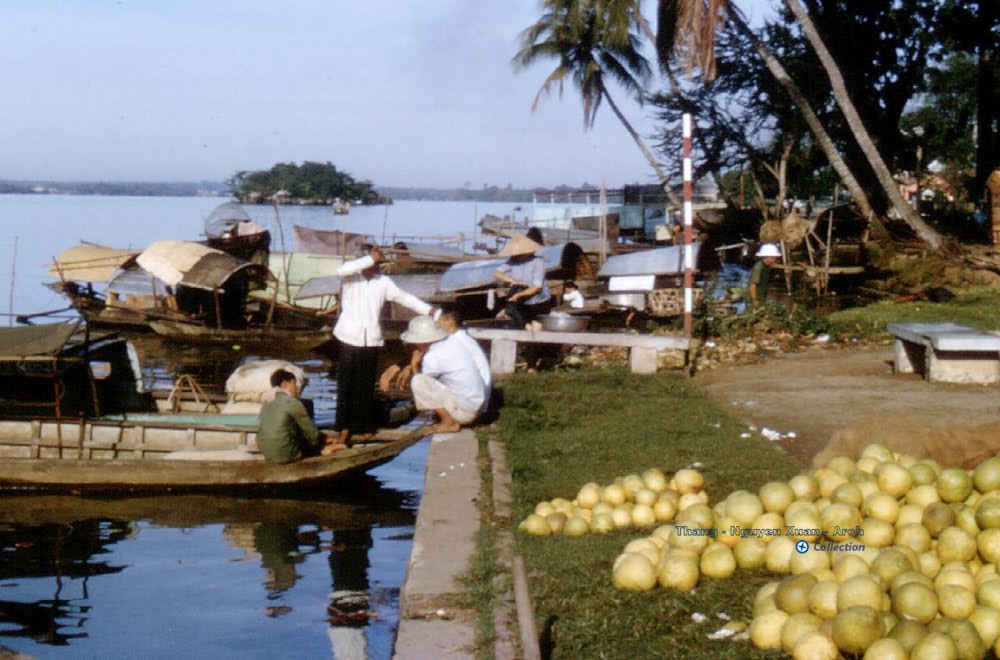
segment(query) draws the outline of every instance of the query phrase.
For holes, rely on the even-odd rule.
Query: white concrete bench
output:
[[[953,323],[890,323],[887,330],[896,337],[894,353],[894,373],[922,373],[929,381],[942,382],[986,384],[1000,382],[1000,336]]]
[[[499,375],[514,373],[518,343],[553,344],[626,347],[630,349],[630,366],[633,373],[655,373],[657,369],[657,351],[663,349],[687,350],[691,341],[688,338],[670,335],[644,335],[617,333],[597,333],[533,332],[525,330],[515,330],[484,328],[469,328],[469,334],[476,339],[491,341],[490,361],[492,373]]]

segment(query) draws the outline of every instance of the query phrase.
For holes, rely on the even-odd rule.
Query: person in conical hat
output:
[[[494,276],[497,281],[510,285],[511,293],[507,299],[504,310],[517,329],[539,330],[541,325],[536,321],[539,316],[548,312],[552,305],[552,298],[545,279],[546,274],[544,260],[536,254],[543,246],[523,235],[514,235],[500,253],[508,260],[495,271]]]
[[[749,296],[749,303],[754,306],[758,306],[766,301],[772,265],[781,259],[781,253],[779,247],[773,243],[765,243],[759,249],[755,255],[759,260],[754,265],[750,273],[748,290]]]

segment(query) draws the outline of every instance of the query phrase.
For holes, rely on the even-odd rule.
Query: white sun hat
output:
[[[400,337],[404,342],[412,344],[419,344],[432,343],[443,339],[448,336],[448,333],[438,327],[430,316],[424,315],[414,317],[410,320],[406,331],[402,333]]]
[[[781,253],[779,248],[776,244],[770,243],[764,243],[754,255],[759,258],[764,258],[768,257],[781,258]]]

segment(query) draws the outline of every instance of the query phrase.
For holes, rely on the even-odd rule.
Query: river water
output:
[[[389,658],[398,621],[398,593],[404,577],[423,480],[427,446],[424,440],[390,462],[356,478],[292,498],[200,496],[114,497],[100,499],[32,494],[0,495],[0,645],[41,658],[175,658],[179,657],[262,658]],[[0,195],[0,310],[17,315],[61,308],[65,302],[44,286],[51,257],[82,239],[111,246],[140,248],[157,239],[198,240],[205,218],[222,198],[150,198]],[[281,227],[290,242],[291,224],[340,229],[391,236],[472,234],[475,218],[485,213],[510,214],[511,205],[435,202],[401,202],[388,207],[355,207],[345,219],[324,208],[281,207]],[[314,398],[318,423],[332,423],[335,388],[331,361],[323,355],[253,355],[227,349],[174,348],[145,335],[136,338],[148,386],[167,387],[182,373],[194,374],[203,385],[218,389],[236,366],[256,357],[293,358],[311,378],[304,395]],[[281,242],[273,208],[247,207],[249,212]],[[338,600],[352,592],[357,603]]]

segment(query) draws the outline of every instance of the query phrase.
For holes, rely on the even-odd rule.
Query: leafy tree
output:
[[[227,182],[235,196],[243,203],[259,203],[272,201],[279,193],[307,203],[328,204],[337,198],[369,204],[382,202],[372,182],[367,180],[356,181],[350,174],[338,170],[331,162],[321,163],[307,161],[300,165],[293,163],[278,163],[266,171],[238,171]]]

